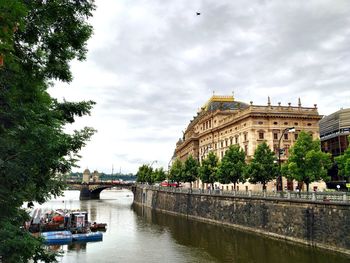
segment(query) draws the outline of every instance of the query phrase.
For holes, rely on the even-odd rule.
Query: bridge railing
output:
[[[187,188],[165,187],[148,185],[142,184],[138,184],[138,186],[146,189],[159,190],[167,192],[181,193],[199,195],[218,195],[232,197],[232,196],[246,198],[276,199],[277,200],[300,200],[316,202],[331,203],[346,203],[350,204],[350,192],[297,192],[291,191],[279,192],[257,191],[225,191],[218,189],[211,190],[209,189]]]

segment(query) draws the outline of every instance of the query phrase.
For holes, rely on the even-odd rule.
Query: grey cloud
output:
[[[197,110],[211,95],[213,90],[218,94],[229,94],[234,90],[236,98],[246,102],[251,100],[258,104],[265,104],[268,94],[277,102],[286,103],[290,101],[296,104],[297,98],[301,96],[304,105],[311,106],[315,103],[327,110],[332,110],[323,98],[320,102],[314,100],[326,94],[332,99],[331,91],[340,94],[346,94],[350,81],[350,29],[350,2],[346,0],[334,0],[256,1],[231,0],[219,1],[206,0],[200,1],[186,1],[141,0],[137,1],[121,1],[122,10],[107,29],[114,40],[101,48],[91,50],[89,56],[99,68],[115,75],[120,81],[114,85],[101,83],[102,94],[99,107],[104,109],[105,114],[126,121],[130,129],[140,129],[136,141],[148,141],[152,144],[157,143],[157,139],[151,139],[155,129],[160,142],[171,140],[177,131],[179,136]],[[350,106],[347,98],[344,96],[336,101],[344,107]],[[145,11],[139,17],[133,13],[135,8]],[[195,11],[200,11],[202,16],[196,16]],[[309,96],[313,91],[316,96]],[[145,127],[153,129],[144,131]]]

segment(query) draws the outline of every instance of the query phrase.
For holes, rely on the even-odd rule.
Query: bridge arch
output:
[[[92,185],[85,185],[87,186],[82,186],[80,192],[80,200],[100,199],[100,194],[103,190],[108,189],[114,187],[116,187],[120,189],[127,189],[131,191],[132,191],[132,189],[131,185],[129,186],[125,186],[117,185],[119,186],[113,185],[99,185],[101,186],[96,185],[90,186]]]

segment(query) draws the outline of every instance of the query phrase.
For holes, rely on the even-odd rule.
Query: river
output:
[[[101,200],[79,200],[79,191],[65,191],[65,196],[44,203],[41,207],[76,209],[88,211],[90,221],[95,222],[107,223],[107,229],[104,234],[102,242],[94,242],[83,244],[75,244],[49,247],[62,253],[59,262],[181,262],[223,262],[246,263],[350,263],[350,258],[336,253],[293,244],[289,242],[267,238],[249,233],[238,231],[233,229],[191,220],[181,217],[156,212],[146,208],[132,206],[133,198],[132,192],[125,190],[106,190],[101,193]]]

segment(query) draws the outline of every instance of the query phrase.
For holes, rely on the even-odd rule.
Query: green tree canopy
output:
[[[172,165],[169,174],[169,180],[179,183],[182,181],[183,181],[184,175],[184,166],[180,159],[176,159]]]
[[[276,160],[275,154],[271,150],[265,142],[259,144],[255,151],[254,156],[251,162],[248,166],[246,176],[249,177],[249,182],[254,183],[261,183],[263,186],[263,190],[267,189],[266,188],[266,184],[270,181],[277,178],[278,173],[278,166]]]
[[[194,182],[198,177],[199,164],[197,160],[192,157],[192,155],[190,155],[186,160],[184,164],[184,176],[183,181],[185,182],[189,182],[190,184],[191,189],[192,187],[192,182]]]
[[[87,51],[86,43],[92,32],[92,27],[87,23],[87,19],[91,17],[94,6],[93,1],[76,1],[68,0],[36,1],[4,0],[0,3],[0,55],[3,61],[0,67],[0,223],[0,255],[3,262],[28,262],[31,258],[35,261],[40,260],[47,262],[54,260],[54,255],[47,252],[42,246],[40,240],[33,237],[27,232],[19,228],[28,217],[27,213],[21,208],[23,202],[36,201],[41,203],[47,200],[52,194],[56,196],[62,193],[65,186],[62,174],[69,172],[79,158],[78,152],[94,132],[90,127],[69,134],[64,131],[64,126],[74,122],[76,117],[89,114],[94,103],[90,101],[86,102],[59,102],[48,94],[47,90],[53,80],[59,80],[63,82],[70,82],[73,77],[68,63],[74,59],[83,60]]]
[[[338,174],[344,178],[347,178],[348,181],[350,177],[350,148],[348,147],[343,154],[337,157],[335,157],[335,160],[337,164],[338,168]],[[350,147],[350,137],[349,135],[348,138],[349,145]]]
[[[165,180],[166,178],[166,174],[163,168],[162,167],[160,168],[156,168],[153,172],[153,181],[156,182],[161,182]]]
[[[244,180],[244,174],[246,167],[245,156],[245,152],[237,145],[231,145],[227,151],[222,159],[218,169],[218,178],[219,182],[224,184],[233,183],[234,185],[234,189],[236,189],[236,184]]]
[[[214,188],[214,184],[218,179],[217,173],[219,162],[218,158],[215,153],[211,152],[209,152],[208,156],[204,159],[203,160],[201,165],[199,169],[199,176],[202,182],[204,183],[211,184],[213,190]]]
[[[140,166],[136,175],[137,177],[137,182],[141,182],[142,183],[146,182],[150,184],[152,184],[154,182],[153,169],[149,165],[145,164],[141,165],[143,166]]]
[[[311,134],[302,131],[299,135],[297,140],[293,146],[290,150],[290,155],[288,159],[287,166],[289,177],[300,182],[304,182],[307,187],[307,191],[309,191],[309,183],[316,181],[323,179],[325,181],[329,179],[327,172],[327,170],[331,165],[331,154],[321,152],[320,141],[318,140],[313,140]]]

